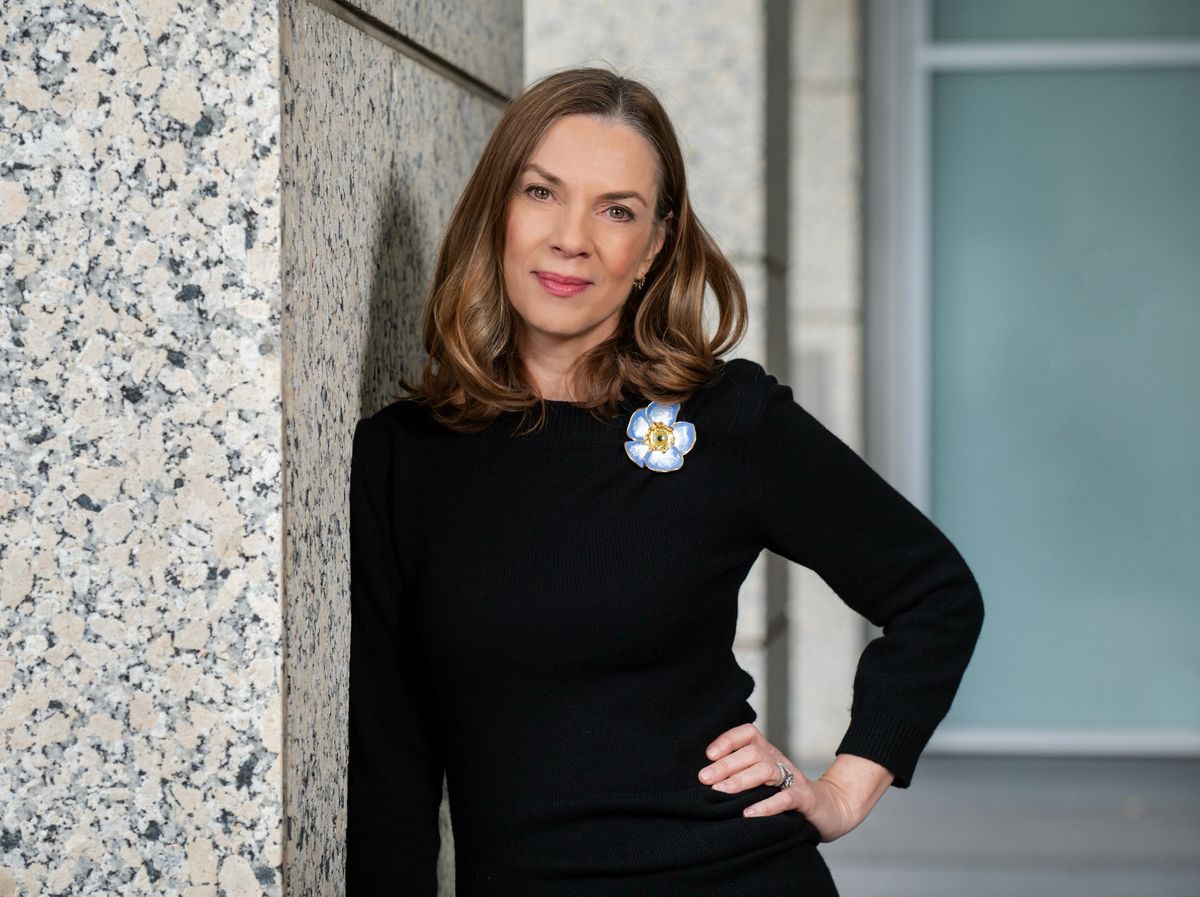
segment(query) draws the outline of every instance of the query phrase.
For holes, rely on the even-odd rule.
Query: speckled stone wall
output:
[[[336,4],[247,0],[205,4],[120,0],[55,3],[9,0],[0,13],[0,408],[0,804],[0,895],[177,895],[195,897],[341,893],[348,633],[347,469],[354,421],[377,408],[394,373],[416,362],[415,311],[441,225],[499,111],[494,97],[520,84],[520,1],[454,6],[444,18],[418,3],[375,3],[373,24],[357,28]],[[399,51],[394,33],[429,46],[444,66],[436,72]]]
[[[522,44],[522,3],[517,0],[358,0],[353,5],[367,14],[385,23],[432,53],[449,61],[464,72],[506,95],[515,96],[523,87]]]
[[[388,35],[303,0],[282,0],[282,212],[284,219],[282,341],[284,364],[284,555],[286,655],[285,831],[287,894],[341,894],[344,870],[347,657],[349,646],[348,492],[351,439],[355,422],[389,402],[397,374],[414,375],[422,355],[418,325],[438,241],[450,212],[502,110],[501,101],[464,86],[390,45]],[[520,90],[521,8],[519,0],[506,0],[467,10],[454,4],[366,3],[378,20],[394,14],[399,25],[413,24],[438,55],[500,95]],[[453,894],[453,842],[445,798],[441,817],[443,894]],[[431,6],[448,11],[435,31],[428,17],[407,11]]]
[[[272,0],[222,4],[9,2],[3,8],[0,102],[0,290],[0,400],[4,458],[0,479],[0,895],[241,895],[281,893],[281,449],[277,24]]]

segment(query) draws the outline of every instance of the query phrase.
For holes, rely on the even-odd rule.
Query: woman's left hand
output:
[[[796,809],[818,829],[821,842],[829,842],[849,832],[863,820],[890,785],[894,777],[885,767],[865,758],[849,754],[838,754],[833,764],[816,781],[804,776],[787,757],[765,739],[761,731],[753,723],[746,723],[724,732],[707,747],[706,754],[713,762],[699,771],[699,780],[728,794],[765,784],[777,787],[781,774],[775,763],[781,763],[794,774],[792,785],[742,811],[744,816],[768,816]]]

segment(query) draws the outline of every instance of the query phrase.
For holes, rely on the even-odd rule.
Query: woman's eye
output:
[[[630,210],[619,206],[610,207],[609,211],[617,211],[622,213],[622,215],[613,220],[625,221],[632,220],[633,216]]]
[[[535,191],[543,191],[548,194],[549,190],[543,186],[537,185],[532,185],[526,189],[526,192],[531,194]]]

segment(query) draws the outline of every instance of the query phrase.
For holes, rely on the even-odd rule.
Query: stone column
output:
[[[792,184],[790,302],[792,372],[799,402],[856,451],[863,450],[863,391],[862,170],[860,119],[863,87],[860,46],[860,0],[799,0],[794,9],[792,113],[794,158]],[[853,675],[870,624],[847,607],[816,574],[800,566],[792,580],[789,615],[793,623],[794,640],[792,741],[798,760],[819,774],[833,759],[833,753],[849,724]]]
[[[414,370],[420,351],[415,325],[438,234],[507,97],[522,86],[520,0],[442,4],[247,0],[209,5],[98,0],[52,4],[15,0],[4,5],[0,99],[1,434],[5,461],[0,473],[0,895],[180,895],[341,894],[348,636],[348,468],[353,422],[386,402],[397,373]]]

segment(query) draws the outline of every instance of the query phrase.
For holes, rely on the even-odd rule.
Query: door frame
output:
[[[930,146],[930,101],[932,77],[937,72],[959,71],[1200,66],[1200,40],[969,41],[930,43],[930,0],[863,0],[865,53],[864,142],[864,252],[866,460],[926,515],[931,509],[931,433]],[[927,750],[934,753],[967,753],[1120,756],[1200,756],[1200,731],[1150,728],[1064,729],[957,727],[934,733]]]

